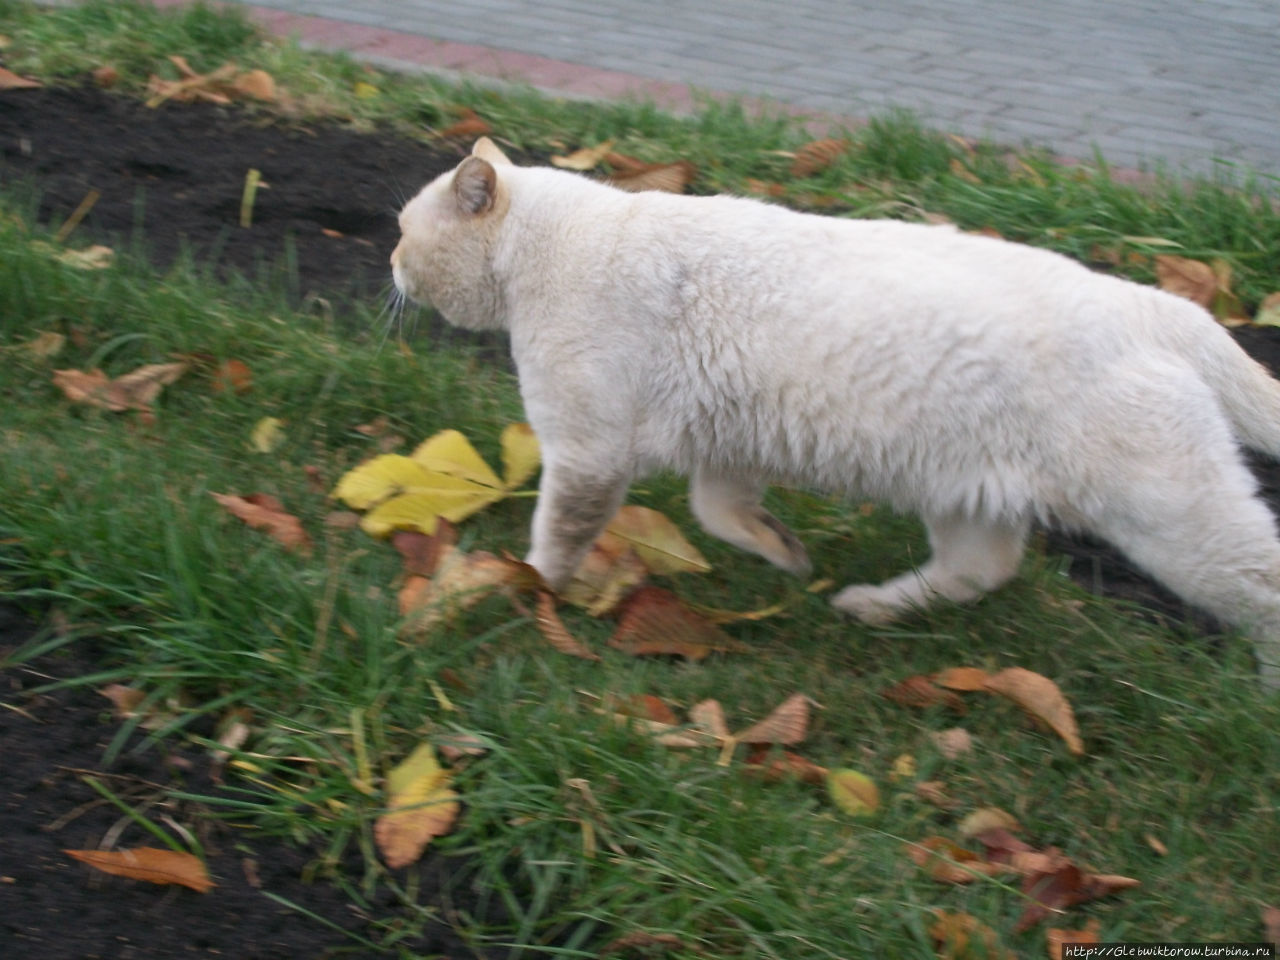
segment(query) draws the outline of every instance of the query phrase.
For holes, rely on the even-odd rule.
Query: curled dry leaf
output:
[[[960,836],[969,839],[974,838],[991,830],[999,828],[1008,831],[1017,831],[1021,829],[1021,825],[1012,815],[997,807],[983,807],[975,810],[962,819],[957,829]]]
[[[388,812],[377,819],[374,826],[375,841],[388,866],[396,869],[416,862],[431,839],[451,831],[460,811],[457,793],[450,786],[451,776],[439,764],[430,744],[422,743],[400,764],[390,771],[387,782]]]
[[[713,652],[729,652],[741,649],[720,628],[689,610],[674,594],[656,587],[641,587],[632,594],[625,603],[618,628],[609,641],[609,646],[632,656],[679,656],[699,662]]]
[[[947,669],[933,675],[932,680],[935,685],[951,690],[966,692],[986,690],[986,683],[990,675],[986,670],[974,667],[956,667]]]
[[[112,683],[96,691],[112,702],[119,717],[127,719],[133,717],[139,707],[146,697],[146,692],[140,689],[116,683]]]
[[[280,501],[271,495],[258,493],[245,496],[230,494],[210,493],[212,497],[229,512],[253,528],[262,530],[286,548],[304,554],[311,553],[312,542],[298,518],[286,511]]]
[[[538,597],[535,618],[539,630],[551,646],[561,653],[583,659],[597,661],[601,659],[592,649],[573,636],[556,613],[554,595],[548,591],[540,591]]]
[[[527,576],[523,564],[483,551],[463,553],[451,547],[440,562],[438,571],[433,578],[408,576],[400,595],[400,613],[407,618],[403,628],[404,634],[421,638],[462,610],[470,608],[497,590],[525,586]]]
[[[778,751],[766,745],[754,745],[745,760],[744,772],[750,775],[759,777],[767,782],[776,782],[795,778],[810,785],[820,786],[828,783],[829,770],[791,751]]]
[[[1013,929],[1015,933],[1021,933],[1035,926],[1052,912],[1140,885],[1140,881],[1131,878],[1112,875],[1100,875],[1087,873],[1073,863],[1066,861],[1052,871],[1032,873],[1025,877],[1021,891],[1033,901],[1023,911]]]
[[[99,850],[63,850],[66,854],[105,873],[158,884],[175,884],[185,886],[202,893],[207,893],[215,885],[210,878],[203,862],[193,854],[166,849],[144,847],[111,851]]]
[[[993,876],[1009,872],[1010,868],[1002,864],[995,864],[982,860],[978,854],[964,848],[941,836],[930,836],[917,843],[907,843],[906,850],[908,857],[936,881],[955,884],[968,884],[984,876]]]
[[[762,720],[734,736],[738,742],[750,744],[773,744],[794,745],[802,742],[807,734],[811,700],[804,694],[796,693],[789,697]]]
[[[985,689],[1009,699],[1032,715],[1048,724],[1066,743],[1069,751],[1074,755],[1083,755],[1084,748],[1071,706],[1054,682],[1040,674],[1018,667],[1009,667],[986,679]]]
[[[584,608],[591,616],[600,616],[614,610],[631,590],[645,581],[649,571],[631,547],[615,538],[605,536],[594,543],[563,593],[563,598],[574,605]]]
[[[799,178],[808,177],[829,167],[850,149],[851,143],[846,139],[825,138],[812,141],[802,146],[796,151],[790,170],[791,176]]]
[[[672,163],[647,165],[637,168],[617,171],[608,178],[607,182],[621,189],[632,192],[659,191],[679,194],[684,192],[687,187],[697,176],[697,167],[691,163],[683,160]]]
[[[254,99],[266,102],[271,102],[277,99],[276,83],[271,74],[261,69],[252,69],[237,76],[232,84],[233,93],[242,98]]]
[[[22,77],[0,66],[0,91],[41,88],[43,84],[36,80]]]
[[[101,369],[87,372],[76,370],[54,370],[53,381],[70,400],[114,412],[120,412],[132,409],[147,413],[151,411],[150,405],[159,395],[163,387],[174,382],[185,373],[188,367],[186,363],[146,365],[115,379],[108,379]]]

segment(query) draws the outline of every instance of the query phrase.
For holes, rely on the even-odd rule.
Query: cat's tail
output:
[[[1240,442],[1250,448],[1280,459],[1280,380],[1275,379],[1265,367],[1249,356],[1221,326],[1211,320],[1209,327],[1204,325],[1205,314],[1197,309],[1198,321],[1194,328],[1198,335],[1181,352],[1215,393],[1229,419]]]

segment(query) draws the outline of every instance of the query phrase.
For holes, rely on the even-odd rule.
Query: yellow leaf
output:
[[[278,418],[272,417],[264,417],[258,421],[251,434],[250,441],[250,447],[253,451],[266,454],[274,451],[285,439],[284,429],[284,422]]]
[[[1263,300],[1253,321],[1254,325],[1265,326],[1280,326],[1280,291],[1269,295]]]
[[[501,439],[501,446],[506,488],[510,490],[522,486],[538,468],[540,461],[540,448],[538,439],[530,426],[526,423],[509,424],[504,430]]]
[[[1021,830],[1021,825],[1012,815],[997,807],[983,807],[975,810],[964,818],[958,826],[958,832],[961,837],[968,839],[977,837],[990,830],[999,829],[1015,832]]]
[[[708,572],[712,567],[694,546],[690,545],[672,521],[658,511],[638,506],[623,506],[610,522],[600,540],[606,549],[611,549],[607,542],[610,537],[616,538],[631,546],[648,569],[654,574],[668,574],[682,572]]]
[[[612,553],[598,542],[593,545],[569,583],[562,592],[562,596],[567,602],[586,609],[590,616],[600,616],[613,610],[633,588],[644,582],[649,571],[630,547],[615,540],[623,549],[617,553]]]
[[[106,873],[158,884],[179,884],[206,894],[215,885],[210,878],[203,862],[197,857],[189,853],[160,848],[135,848],[111,851],[101,850],[63,850],[66,854]]]
[[[416,484],[422,481],[425,475],[424,467],[403,455],[386,454],[374,458],[348,471],[340,480],[332,495],[354,509],[363,510],[412,488]]]
[[[353,91],[356,98],[362,100],[367,100],[375,98],[380,94],[379,88],[365,81],[357,81],[354,86]]]
[[[865,817],[875,813],[879,805],[879,792],[874,782],[867,776],[851,769],[844,768],[829,771],[826,782],[829,794],[836,805],[845,812],[854,816]]]
[[[32,358],[42,360],[51,358],[59,354],[65,345],[66,339],[62,334],[47,331],[39,334],[31,340],[21,345],[23,349]]]
[[[594,147],[580,149],[566,156],[552,156],[549,161],[556,167],[577,171],[588,171],[597,166],[611,151],[614,141],[609,140]]]
[[[372,536],[383,537],[397,530],[415,530],[428,536],[435,532],[437,520],[441,517],[452,522],[458,522],[501,498],[503,493],[457,478],[436,474],[429,475],[409,492],[385,501],[366,514],[361,523],[362,528]]]
[[[901,754],[893,762],[890,773],[890,779],[894,782],[905,779],[912,779],[916,776],[917,768],[915,758],[910,754]]]
[[[493,488],[501,488],[504,484],[478,453],[464,435],[456,430],[444,430],[427,439],[414,450],[410,458],[430,471],[464,479]]]
[[[450,774],[439,765],[431,744],[422,743],[412,752],[409,757],[391,771],[387,777],[388,812],[377,819],[374,828],[375,841],[388,866],[397,869],[417,861],[430,840],[451,830],[460,810],[456,792],[450,786]]]

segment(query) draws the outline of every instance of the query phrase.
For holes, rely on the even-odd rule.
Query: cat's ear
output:
[[[489,137],[480,137],[473,146],[472,155],[480,158],[495,166],[504,165],[511,165],[511,162]]]
[[[476,216],[486,213],[493,208],[496,196],[497,182],[495,169],[488,161],[476,156],[470,156],[465,159],[456,170],[453,181],[453,191],[460,210],[465,214]]]

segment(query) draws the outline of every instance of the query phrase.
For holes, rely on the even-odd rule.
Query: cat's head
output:
[[[474,329],[487,329],[506,325],[501,291],[491,269],[492,249],[508,208],[508,196],[500,171],[512,163],[489,138],[481,138],[458,167],[436,178],[407,203],[399,215],[401,238],[390,259],[397,290],[416,301],[433,305],[451,324]]]

